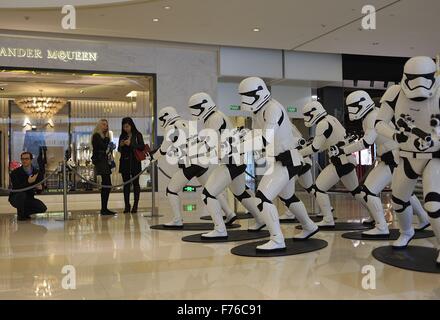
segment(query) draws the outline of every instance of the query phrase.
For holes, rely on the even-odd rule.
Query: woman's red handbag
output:
[[[136,159],[140,162],[146,159],[150,152],[151,151],[149,145],[147,144],[145,144],[143,150],[135,149],[134,152]]]

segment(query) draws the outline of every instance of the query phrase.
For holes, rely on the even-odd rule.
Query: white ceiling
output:
[[[0,74],[0,88],[5,89],[0,91],[0,97],[4,97],[13,98],[27,96],[37,96],[39,95],[61,97],[71,99],[89,99],[125,101],[131,100],[126,95],[132,91],[148,91],[150,78],[146,77],[107,75],[90,75],[66,73],[33,72],[29,71],[2,71]]]
[[[434,55],[440,52],[440,44],[438,32],[438,15],[440,8],[440,0],[262,0],[152,0],[148,1],[128,1],[114,5],[109,5],[77,8],[77,30],[62,30],[61,25],[61,9],[2,9],[0,13],[0,28],[10,30],[38,31],[88,35],[110,36],[216,45],[238,46],[321,52],[364,54],[395,56],[411,56],[417,54]],[[377,30],[360,31],[362,15],[361,10],[365,4],[375,5],[377,12]],[[261,28],[261,32],[252,32],[255,27]],[[171,6],[171,10],[165,10],[163,6]],[[158,18],[160,22],[153,22],[152,18]]]

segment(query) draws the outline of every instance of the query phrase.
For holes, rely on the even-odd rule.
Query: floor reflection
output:
[[[229,253],[236,243],[210,244],[183,243],[180,238],[191,233],[182,231],[166,232],[149,229],[150,225],[168,221],[171,216],[169,206],[164,202],[160,202],[161,218],[146,218],[139,214],[119,214],[115,217],[102,217],[90,210],[77,210],[71,214],[72,221],[59,221],[63,213],[39,215],[29,222],[18,222],[13,215],[0,215],[0,299],[241,299],[359,299],[440,298],[440,277],[436,275],[410,272],[383,265],[371,257],[371,250],[388,242],[371,242],[343,239],[340,232],[321,232],[316,237],[328,241],[328,247],[322,250],[302,255],[270,259],[262,258],[257,259],[235,256]],[[342,220],[361,220],[368,216],[366,211],[347,194],[332,194],[331,199],[337,217]],[[361,271],[364,265],[372,265],[376,268],[377,290],[363,290],[361,284],[363,275]],[[76,290],[63,289],[63,269],[65,265],[74,266],[76,275]],[[292,237],[297,231],[294,225],[282,225],[286,237]],[[183,215],[186,222],[199,222],[198,213],[188,212]],[[435,239],[414,240],[417,245],[435,246]],[[312,204],[307,194],[300,193],[308,208],[312,211]],[[386,209],[387,221],[394,223],[393,213]],[[240,220],[241,227],[246,229],[250,220]],[[389,197],[383,206],[389,210]],[[280,213],[284,212],[283,206],[279,204]]]

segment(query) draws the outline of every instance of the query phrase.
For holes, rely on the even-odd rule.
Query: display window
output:
[[[33,165],[46,176],[58,168],[66,154],[74,161],[77,171],[88,180],[99,182],[91,160],[92,153],[91,136],[99,119],[108,119],[110,136],[116,147],[113,153],[116,166],[112,171],[112,184],[122,184],[122,178],[119,169],[120,154],[117,150],[121,129],[121,120],[125,117],[131,117],[146,143],[153,146],[156,135],[154,119],[155,109],[155,75],[144,75],[51,71],[43,70],[4,70],[0,71],[0,84],[3,89],[0,93],[0,111],[2,119],[0,130],[1,154],[2,152],[1,177],[2,188],[9,188],[9,172],[20,165],[20,153],[27,150],[34,155]],[[68,173],[69,192],[97,191],[96,187],[72,173]],[[56,193],[62,190],[62,175],[55,175],[45,183],[43,193]],[[140,178],[140,183],[143,190],[151,190],[151,181],[148,169]],[[144,162],[141,169],[144,169],[148,164]]]

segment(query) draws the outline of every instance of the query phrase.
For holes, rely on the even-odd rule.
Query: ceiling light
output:
[[[53,116],[68,102],[64,99],[53,97],[43,97],[42,94],[38,97],[28,97],[16,99],[15,102],[24,113],[41,119],[54,117]]]
[[[83,90],[78,91],[82,94],[86,91]]]
[[[312,95],[312,99],[313,101],[317,101],[318,100],[318,96],[316,95]]]
[[[0,87],[0,91],[4,91],[4,87]]]
[[[129,92],[126,96],[127,97],[134,98],[132,97],[137,97],[137,91],[133,91]]]
[[[256,27],[254,28],[253,29],[254,32],[259,32],[260,30],[260,28]]]
[[[171,8],[171,6],[164,6],[165,11],[166,10],[170,10]]]
[[[160,20],[157,18],[153,18],[153,22],[158,22]]]

